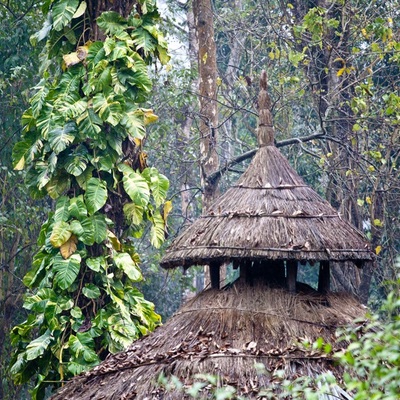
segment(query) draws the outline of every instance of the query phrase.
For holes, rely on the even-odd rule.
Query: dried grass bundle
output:
[[[291,294],[284,289],[272,288],[262,285],[250,286],[240,282],[221,290],[208,290],[199,294],[178,311],[167,323],[148,336],[137,341],[127,351],[111,356],[91,371],[75,378],[64,386],[52,399],[56,400],[97,399],[183,399],[182,393],[167,393],[155,383],[160,373],[168,376],[175,375],[186,385],[193,384],[195,373],[219,374],[221,385],[228,384],[235,386],[240,394],[245,394],[251,398],[256,398],[260,388],[270,385],[275,370],[283,371],[284,377],[291,380],[301,376],[312,376],[329,371],[339,378],[342,371],[334,366],[330,358],[314,350],[306,348],[300,343],[306,341],[312,343],[320,337],[337,349],[343,344],[335,343],[335,329],[365,314],[365,309],[351,295],[330,293],[324,297],[315,292]],[[259,377],[254,366],[256,362],[264,364],[267,374]]]

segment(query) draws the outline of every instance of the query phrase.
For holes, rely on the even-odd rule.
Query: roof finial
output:
[[[259,107],[259,120],[257,132],[258,139],[258,143],[260,147],[266,146],[270,146],[274,145],[274,134],[271,111],[270,112],[271,105],[271,101],[269,96],[267,92],[267,74],[265,70],[262,70],[260,78],[260,89],[258,101]]]

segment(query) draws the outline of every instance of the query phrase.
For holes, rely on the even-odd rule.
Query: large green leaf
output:
[[[136,225],[140,225],[143,221],[144,207],[141,206],[134,203],[128,203],[123,206],[124,215],[131,224]]]
[[[149,183],[152,195],[155,201],[157,207],[161,205],[165,201],[168,189],[169,189],[169,181],[164,175],[160,174],[156,168],[152,167],[150,168],[146,168],[142,173],[142,175]]]
[[[78,239],[82,241],[85,244],[90,246],[94,244],[95,242],[95,231],[93,222],[93,218],[88,217],[81,220],[81,226],[83,230],[81,234],[78,234]]]
[[[58,154],[64,150],[72,143],[75,138],[75,133],[76,135],[77,130],[76,126],[74,122],[69,122],[63,126],[55,127],[50,131],[48,135],[49,143],[55,154]]]
[[[153,215],[150,219],[152,223],[152,225],[150,233],[150,241],[152,245],[156,248],[160,248],[163,243],[165,239],[165,223],[159,211],[155,211]]]
[[[99,244],[100,243],[104,241],[107,237],[107,225],[105,220],[105,216],[102,214],[96,214],[91,217],[91,218],[93,222],[94,232],[94,238],[95,242]]]
[[[83,197],[81,194],[80,196],[76,197],[70,199],[70,203],[68,211],[71,216],[75,218],[79,219],[83,218],[87,216],[87,211],[86,206],[84,202]]]
[[[26,349],[26,359],[29,360],[34,360],[41,356],[46,350],[51,342],[52,338],[52,336],[50,331],[49,328],[46,332],[34,340],[29,343]]]
[[[94,96],[93,101],[93,107],[94,111],[98,113],[102,120],[109,122],[112,126],[117,126],[122,117],[122,107],[121,105],[124,101],[123,97],[119,95],[115,95],[112,93],[105,95],[103,93],[99,93]]]
[[[47,86],[46,87],[46,82],[43,78],[35,87],[37,91],[30,101],[32,110],[32,114],[36,119],[39,115],[46,100],[47,94],[48,96],[49,90]]]
[[[149,202],[150,196],[150,189],[148,184],[146,180],[138,173],[133,171],[129,173],[124,173],[123,180],[124,189],[134,203],[140,206],[146,207]]]
[[[78,358],[78,357],[82,356],[84,360],[88,363],[98,362],[99,359],[96,353],[93,349],[94,345],[94,341],[88,332],[82,333],[78,332],[76,336],[71,335],[68,342],[69,347],[74,354],[74,356]]]
[[[158,44],[154,37],[148,32],[149,31],[140,27],[134,31],[133,32],[131,36],[132,36],[133,41],[138,49],[143,49],[146,56],[151,52],[153,52]]]
[[[61,255],[57,255],[54,259],[53,267],[55,274],[54,278],[54,282],[62,289],[67,289],[75,280],[79,274],[81,258],[80,254],[73,254],[67,259],[63,259]]]
[[[87,111],[82,114],[77,120],[80,129],[81,135],[89,138],[96,139],[101,130],[102,121],[100,117],[94,112],[92,108],[88,108]]]
[[[95,285],[91,283],[89,283],[85,285],[85,286],[82,290],[83,294],[88,298],[93,299],[100,297],[100,289]]]
[[[54,216],[54,221],[57,222],[66,221],[69,219],[70,215],[69,209],[70,203],[69,197],[63,196],[57,200],[55,213]]]
[[[60,222],[56,222],[53,228],[52,233],[50,237],[50,242],[54,247],[58,248],[68,241],[72,234],[72,232],[68,223],[63,221],[58,221]]]
[[[37,151],[38,147],[41,146],[41,141],[36,139],[32,136],[30,136],[21,141],[17,142],[14,147],[12,152],[13,166],[15,170],[20,170],[24,169],[26,162],[32,159],[32,158]]]
[[[63,194],[69,190],[71,183],[70,177],[66,174],[61,172],[55,176],[53,176],[45,186],[45,188],[47,192],[52,199],[56,199]]]
[[[105,182],[97,178],[91,178],[87,183],[86,192],[84,196],[85,201],[89,214],[93,214],[97,211],[104,206],[107,200],[107,188]]]
[[[114,256],[114,261],[118,268],[119,268],[125,272],[132,281],[138,281],[142,280],[142,275],[139,266],[132,260],[131,256],[127,253],[116,253]]]
[[[125,113],[121,121],[121,125],[123,125],[127,130],[132,137],[141,139],[145,136],[146,132],[145,130],[143,117],[142,115],[138,115],[138,112],[133,111],[131,112]]]
[[[47,140],[49,132],[53,129],[57,129],[64,124],[64,119],[62,115],[53,107],[55,106],[48,102],[44,105],[40,114],[37,119],[37,127],[41,132],[43,138]]]
[[[55,2],[52,8],[53,26],[56,31],[61,31],[72,19],[79,5],[80,0],[59,0]]]
[[[97,18],[97,23],[101,30],[108,35],[114,35],[125,30],[127,26],[127,22],[121,15],[116,12],[112,11],[104,12]]]

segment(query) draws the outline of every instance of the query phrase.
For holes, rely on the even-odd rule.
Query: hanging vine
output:
[[[141,106],[146,100],[152,88],[147,65],[157,59],[162,63],[168,62],[166,43],[157,27],[159,17],[154,0],[125,1],[125,16],[113,10],[95,14],[108,8],[106,2],[101,2],[102,8],[94,11],[92,1],[68,0],[46,0],[41,9],[48,17],[42,29],[31,38],[33,44],[46,39],[46,45],[42,55],[42,78],[30,100],[30,107],[23,115],[23,137],[13,150],[14,169],[26,171],[26,184],[33,198],[48,196],[55,200],[55,209],[43,225],[38,240],[39,250],[33,260],[32,267],[23,279],[27,289],[23,307],[29,311],[27,320],[12,329],[12,342],[15,349],[10,370],[18,384],[35,379],[32,398],[44,398],[45,387],[57,385],[70,377],[96,365],[110,352],[120,351],[137,338],[155,328],[161,322],[152,305],[133,285],[142,279],[139,256],[135,248],[135,239],[143,235],[145,227],[150,225],[150,242],[158,248],[164,240],[165,220],[172,206],[166,199],[169,181],[154,168],[146,166],[146,155],[142,148],[145,137],[146,125],[158,120],[152,110]],[[109,8],[123,4],[118,1],[110,3]]]

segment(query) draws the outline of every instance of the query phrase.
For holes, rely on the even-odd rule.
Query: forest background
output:
[[[236,180],[256,151],[255,131],[257,116],[258,77],[262,68],[267,70],[275,124],[276,142],[302,177],[349,220],[367,235],[377,256],[377,264],[373,270],[359,271],[351,266],[333,271],[333,288],[349,290],[376,309],[387,295],[386,282],[396,278],[395,261],[400,239],[399,208],[400,103],[399,88],[399,19],[400,5],[398,1],[300,1],[217,0],[211,1],[169,1],[159,3],[163,17],[162,28],[170,44],[171,61],[165,66],[155,63],[151,66],[153,89],[147,105],[158,115],[158,123],[149,126],[145,146],[149,162],[170,179],[169,197],[174,205],[169,221],[167,245],[184,226],[200,215],[202,206]],[[11,352],[9,333],[12,326],[26,318],[26,311],[21,308],[25,290],[22,279],[31,266],[39,232],[48,212],[55,205],[49,200],[38,201],[31,199],[24,185],[24,172],[13,170],[11,152],[21,133],[21,117],[40,78],[38,74],[42,44],[31,45],[30,38],[45,23],[40,10],[41,2],[32,0],[4,1],[0,2],[0,137],[0,357],[2,388],[10,380],[5,368]],[[142,260],[141,268],[145,279],[139,286],[147,299],[153,302],[165,321],[189,293],[203,286],[202,271],[165,273],[157,266],[163,250],[154,250],[147,239],[141,239],[136,245]],[[200,31],[196,27],[201,7],[213,11],[207,15],[214,30],[210,43],[197,40]],[[212,88],[201,87],[202,74],[209,74]],[[303,278],[312,282],[314,270],[310,267],[303,270]]]

